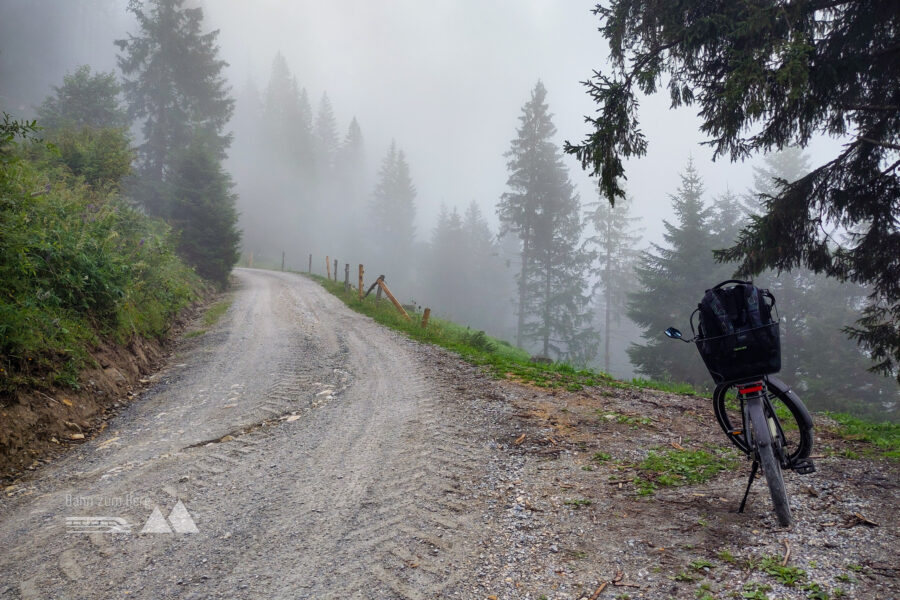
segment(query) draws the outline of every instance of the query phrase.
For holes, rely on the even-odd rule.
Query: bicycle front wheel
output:
[[[781,462],[776,456],[776,448],[763,403],[761,398],[748,399],[748,411],[752,428],[753,446],[768,486],[778,521],[783,527],[791,526],[792,518],[781,467]]]

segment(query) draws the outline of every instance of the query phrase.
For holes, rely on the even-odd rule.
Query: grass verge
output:
[[[304,274],[320,283],[325,289],[340,299],[351,309],[369,316],[379,323],[404,333],[414,339],[440,346],[458,353],[467,362],[484,368],[495,377],[550,388],[562,388],[572,391],[599,385],[619,388],[648,389],[709,398],[710,394],[698,390],[688,384],[668,381],[656,381],[639,378],[626,382],[616,380],[606,374],[587,369],[579,369],[564,363],[545,364],[532,362],[527,352],[506,342],[452,322],[432,317],[427,328],[421,328],[421,314],[410,314],[412,321],[406,321],[386,299],[376,306],[374,293],[360,302],[355,287],[348,293],[344,291],[344,284],[315,275]],[[900,425],[889,423],[875,423],[845,414],[838,413],[829,415],[839,423],[837,434],[846,439],[865,442],[874,446],[877,454],[894,459],[900,458]],[[781,407],[779,415],[790,430],[794,422],[786,408]],[[648,489],[652,493],[653,482],[647,479]]]

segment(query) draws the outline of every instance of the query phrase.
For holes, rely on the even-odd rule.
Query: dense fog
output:
[[[642,127],[650,142],[647,156],[626,163],[627,199],[612,209],[598,193],[597,184],[562,147],[564,141],[579,142],[588,132],[583,118],[597,109],[581,83],[606,64],[607,49],[589,1],[393,2],[286,0],[187,0],[182,6],[202,9],[202,32],[219,31],[214,41],[234,107],[223,133],[232,135],[223,165],[233,181],[241,236],[240,266],[275,268],[298,270],[326,274],[326,256],[338,260],[341,280],[347,263],[354,282],[358,264],[365,264],[367,284],[382,274],[399,299],[556,360],[600,368],[620,378],[645,377],[708,385],[701,361],[692,348],[660,338],[665,324],[690,331],[689,316],[707,287],[731,276],[734,267],[714,262],[711,251],[731,245],[748,218],[761,210],[756,195],[771,190],[772,177],[799,178],[842,144],[840,139],[814,139],[807,148],[731,163],[726,156],[714,161],[694,108],[670,109],[667,93],[641,99]],[[126,52],[113,43],[137,34],[140,25],[124,0],[0,0],[0,109],[17,117],[36,118],[42,102],[80,66],[124,76],[116,59]],[[757,282],[774,290],[784,322],[785,378],[814,393],[807,402],[813,408],[859,408],[861,412],[892,412],[898,398],[897,380],[866,373],[866,356],[839,331],[854,321],[868,290],[798,269],[789,273],[764,272]],[[522,180],[530,145],[542,146],[558,201],[559,227],[547,236],[549,247],[528,246],[516,204],[530,192]],[[685,281],[684,293],[660,297],[659,277]],[[144,139],[139,118],[130,127],[135,145]],[[839,385],[831,380],[836,369],[849,369]],[[819,353],[824,344],[833,347],[829,357]]]

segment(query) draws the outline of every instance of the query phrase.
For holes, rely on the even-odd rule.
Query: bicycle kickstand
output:
[[[753,482],[758,471],[759,463],[754,460],[752,466],[746,489],[738,511],[738,513],[743,513],[750,491]]]

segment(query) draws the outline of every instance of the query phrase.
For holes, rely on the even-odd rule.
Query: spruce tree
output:
[[[588,328],[587,295],[585,291],[585,276],[592,256],[581,248],[582,221],[580,215],[580,201],[570,181],[559,149],[553,140],[556,132],[546,101],[546,89],[539,80],[532,91],[530,99],[523,107],[517,135],[507,153],[509,176],[507,183],[509,191],[503,194],[497,208],[502,227],[501,233],[514,232],[522,242],[521,261],[518,279],[517,328],[516,340],[518,345],[537,342],[539,350],[547,357],[552,353],[559,359],[583,363],[591,358],[596,341]]]
[[[216,155],[215,140],[211,142],[202,135],[198,135],[187,148],[178,153],[173,163],[168,190],[170,194],[170,222],[179,233],[178,253],[194,267],[200,275],[224,287],[230,272],[239,257],[240,234],[236,227],[237,215],[230,176],[223,170]]]
[[[396,144],[393,140],[378,172],[378,179],[370,205],[370,234],[374,247],[374,257],[381,273],[394,277],[404,284],[408,282],[410,265],[412,261],[411,252],[415,236],[414,222],[416,189],[412,181],[408,164],[403,151],[398,149]]]
[[[462,220],[456,208],[449,210],[442,204],[437,224],[432,233],[427,276],[428,285],[427,289],[437,308],[450,319],[459,322],[467,320],[465,297],[473,292],[466,283],[466,272],[475,266],[469,261],[470,257],[465,242]]]
[[[335,184],[337,192],[336,196],[343,213],[341,221],[338,225],[339,233],[337,237],[341,242],[341,247],[348,256],[360,256],[364,246],[360,240],[364,234],[366,218],[366,201],[367,179],[364,140],[361,128],[355,116],[348,127],[345,137],[338,150],[335,165]]]
[[[233,110],[233,103],[222,72],[227,63],[218,57],[217,31],[202,33],[203,11],[199,8],[183,8],[184,0],[151,0],[145,4],[139,0],[130,0],[128,8],[137,21],[139,32],[115,43],[124,53],[118,56],[118,64],[124,76],[123,88],[129,116],[142,122],[143,143],[138,147],[139,164],[138,170],[144,184],[139,192],[148,212],[166,216],[164,185],[176,155],[190,145],[195,135],[202,135],[217,160],[223,159],[231,138],[224,130]]]
[[[696,307],[705,290],[730,277],[730,270],[715,262],[712,252],[721,238],[712,229],[715,212],[703,202],[703,182],[691,161],[681,175],[681,184],[676,193],[670,197],[677,221],[673,224],[665,220],[665,245],[652,244],[651,250],[642,253],[636,274],[641,289],[631,295],[628,307],[628,316],[644,330],[642,344],[634,344],[627,350],[632,363],[639,372],[652,378],[688,382],[697,386],[708,386],[711,379],[695,348],[674,344],[662,334],[668,326],[676,326],[686,332],[690,331],[689,316]]]
[[[783,180],[765,200],[763,214],[752,219],[734,245],[716,254],[722,261],[739,261],[741,273],[756,274],[766,269],[790,270],[798,266],[872,288],[861,317],[848,333],[864,347],[879,372],[900,378],[900,165],[900,13],[896,0],[842,1],[666,2],[646,0],[614,0],[594,7],[602,22],[600,30],[609,43],[610,67],[597,71],[585,85],[598,106],[597,115],[587,118],[592,130],[580,145],[566,145],[599,179],[610,202],[624,195],[620,186],[626,159],[645,155],[648,147],[638,119],[638,93],[654,94],[666,80],[672,107],[697,104],[702,127],[717,156],[729,156],[732,162],[793,144],[805,147],[818,135],[828,135],[843,142],[833,156],[795,180]],[[852,236],[837,241],[833,231],[853,231]]]
[[[595,249],[598,259],[590,273],[598,279],[593,289],[594,303],[602,312],[603,364],[604,371],[609,373],[611,368],[610,344],[612,335],[613,323],[620,325],[622,313],[626,310],[628,293],[635,290],[633,271],[639,255],[636,245],[641,238],[634,227],[639,218],[630,216],[631,198],[627,196],[614,207],[604,200],[591,204],[594,209],[586,214],[586,222],[593,227],[595,234],[587,240]]]
[[[329,182],[333,177],[339,146],[337,127],[331,103],[327,93],[323,93],[319,104],[314,126],[314,137],[315,159],[320,181]]]

